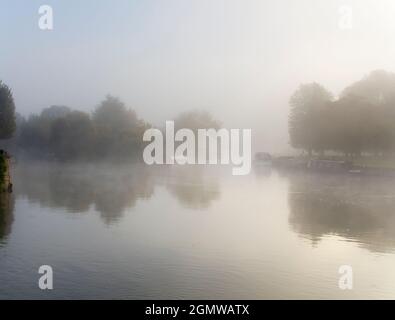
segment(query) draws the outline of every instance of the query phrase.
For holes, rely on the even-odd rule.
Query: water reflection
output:
[[[167,188],[172,195],[177,198],[181,205],[186,208],[197,209],[208,209],[214,201],[219,199],[220,195],[218,181],[211,175],[207,175],[202,167],[174,167],[171,173],[166,180],[166,184]]]
[[[14,168],[15,205],[12,235],[0,252],[0,297],[41,297],[42,293],[31,287],[31,280],[38,264],[52,264],[60,268],[58,283],[64,285],[56,290],[54,298],[83,298],[171,298],[227,297],[296,298],[344,297],[337,287],[337,267],[342,264],[350,264],[366,282],[347,297],[393,297],[393,281],[388,281],[395,258],[394,254],[381,254],[395,249],[395,181],[387,179],[370,179],[354,176],[289,174],[280,177],[276,169],[256,167],[250,176],[235,177],[219,168],[166,166],[154,167],[139,166],[18,164]],[[0,213],[0,239],[9,234],[13,216],[12,205],[6,214]],[[16,278],[8,276],[15,270],[20,270]],[[76,214],[79,219],[69,219]],[[302,238],[295,240],[295,233]]]
[[[138,199],[150,198],[154,192],[154,184],[153,177],[143,166],[132,169],[128,166],[119,166],[101,165],[72,165],[38,164],[20,165],[14,171],[15,191],[18,196],[26,196],[30,201],[37,202],[46,207],[63,208],[70,212],[86,212],[93,205],[105,223],[112,223],[119,219],[127,208],[133,208],[136,204]]]
[[[325,175],[313,174],[309,175],[297,174],[289,174],[288,177],[290,182],[288,196],[290,211],[289,222],[293,229],[301,235],[310,239],[314,246],[318,244],[324,235],[339,235],[348,241],[354,241],[360,246],[375,252],[387,252],[395,249],[395,182],[389,179],[362,177],[346,175]]]
[[[182,206],[194,209],[206,209],[220,196],[219,185],[212,175],[208,176],[202,168],[178,167],[164,167],[158,168],[142,165],[80,164],[31,163],[27,164],[18,164],[13,173],[16,196],[26,197],[31,201],[46,207],[57,208],[63,208],[72,213],[86,212],[93,206],[99,213],[104,222],[108,224],[118,221],[126,210],[134,207],[139,199],[148,199],[153,196],[156,185],[164,184],[166,189],[179,201]]]
[[[13,221],[14,200],[13,196],[8,194],[9,193],[0,193],[0,244],[4,241],[6,237],[10,234]]]
[[[271,176],[273,171],[273,170],[271,166],[260,165],[256,165],[252,167],[252,171],[257,178],[267,178]]]

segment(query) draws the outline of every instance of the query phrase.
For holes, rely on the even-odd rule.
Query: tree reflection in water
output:
[[[15,169],[14,177],[16,193],[19,196],[26,196],[30,201],[37,202],[43,206],[55,208],[64,208],[70,212],[87,212],[92,205],[100,214],[104,222],[109,224],[118,220],[127,208],[133,208],[136,204],[138,199],[150,198],[154,192],[154,186],[153,177],[142,167],[121,165],[97,164],[47,164],[37,163],[28,165],[20,165]]]
[[[288,175],[290,181],[288,199],[290,209],[289,222],[295,232],[311,240],[314,245],[318,245],[319,241],[326,235],[337,235],[349,241],[357,242],[359,246],[363,247],[375,252],[387,252],[395,249],[395,181],[390,179],[358,176],[344,175],[297,174],[293,173]]]
[[[167,167],[156,168],[140,164],[129,165],[125,164],[75,164],[39,163],[19,164],[14,170],[14,182],[16,195],[27,197],[30,201],[38,203],[43,206],[54,208],[63,208],[72,213],[87,212],[93,206],[99,213],[104,222],[108,224],[118,221],[126,210],[134,207],[139,199],[148,199],[153,196],[156,185],[164,183],[167,190],[185,207],[196,209],[208,208],[214,200],[218,199],[220,194],[218,184],[205,177],[202,170],[195,170],[188,167],[171,168]]]
[[[0,193],[0,244],[4,241],[10,233],[11,232],[11,228],[13,221],[14,199],[13,195],[6,193]]]
[[[180,203],[183,207],[193,209],[206,209],[210,207],[213,201],[218,200],[220,196],[220,192],[218,183],[214,175],[211,175],[201,167],[174,167],[170,174],[166,180],[166,186],[169,191]]]

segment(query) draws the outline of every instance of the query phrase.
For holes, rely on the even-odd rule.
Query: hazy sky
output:
[[[299,84],[314,81],[319,82],[335,94],[339,93],[345,86],[375,69],[395,70],[395,0],[357,0],[353,1],[321,0],[126,0],[68,0],[50,1],[0,0],[0,78],[13,89],[18,111],[26,116],[54,104],[61,104],[90,112],[106,94],[110,93],[119,97],[145,119],[159,125],[183,111],[191,109],[207,109],[229,127],[252,128],[255,149],[283,151],[288,141],[287,130],[288,98]],[[54,31],[43,31],[38,28],[38,8],[45,4],[52,5],[54,12]],[[339,29],[339,7],[348,4],[353,10],[353,29]]]

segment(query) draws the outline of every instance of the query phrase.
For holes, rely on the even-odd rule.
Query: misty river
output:
[[[14,165],[13,172],[14,192],[11,197],[1,196],[2,207],[0,214],[0,299],[18,298],[89,299],[230,299],[395,298],[395,179],[351,175],[283,172],[266,167],[254,168],[248,176],[231,176],[231,168],[166,166],[152,167],[136,165],[30,163],[25,165],[21,162]],[[43,291],[38,288],[38,268],[42,265],[49,265],[53,267],[54,289]],[[338,269],[342,265],[350,265],[353,269],[353,290],[340,290]]]

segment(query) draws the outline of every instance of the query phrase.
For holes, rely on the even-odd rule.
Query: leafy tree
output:
[[[52,123],[51,128],[50,141],[51,149],[57,158],[66,160],[69,159],[76,159],[89,157],[92,152],[92,148],[95,136],[94,128],[89,115],[83,112],[77,111],[72,111],[64,117],[59,118]]]
[[[182,113],[176,117],[175,121],[175,130],[184,129],[189,129],[193,131],[196,137],[198,137],[198,129],[214,129],[218,130],[221,126],[220,122],[215,119],[209,112],[202,110],[193,110]],[[209,145],[206,140],[206,147],[199,146],[199,144],[195,142],[195,153],[196,161],[198,156],[199,152],[205,152],[207,157],[209,156]],[[175,142],[176,147],[182,143],[180,142]],[[218,145],[218,152],[220,150]],[[204,149],[198,149],[202,147]]]
[[[64,117],[72,112],[72,111],[69,107],[65,106],[63,106],[53,105],[53,106],[43,109],[41,113],[41,117],[44,119],[55,120]]]
[[[308,151],[311,155],[313,150],[320,151],[326,149],[320,136],[322,133],[322,112],[328,102],[332,100],[332,94],[319,84],[317,83],[303,84],[299,88],[290,98],[290,106],[291,108],[289,116],[289,132],[291,145],[296,148],[301,148]]]
[[[143,146],[143,138],[144,131],[148,128],[148,124],[138,118],[135,111],[127,108],[118,98],[108,95],[104,101],[97,107],[93,114],[93,122],[96,128],[97,134],[97,140],[99,144],[97,147],[98,155],[103,156],[135,156],[137,153],[140,154],[140,150]]]
[[[332,117],[330,118],[332,127],[331,136],[331,142],[330,149],[342,152],[351,155],[358,155],[363,151],[368,149],[370,141],[374,132],[375,125],[372,116],[372,105],[365,101],[357,97],[344,97],[332,103]]]
[[[357,104],[361,107],[365,106],[365,112],[366,118],[364,123],[361,122],[358,131],[358,136],[364,140],[360,141],[361,147],[364,151],[372,152],[377,154],[382,153],[386,153],[395,150],[395,73],[389,72],[382,70],[375,70],[362,79],[354,83],[345,89],[341,95],[341,99],[348,99],[355,106],[348,106],[354,109],[354,114],[349,114],[349,121],[355,122],[355,117],[359,118],[358,114],[362,111],[355,105]]]
[[[71,113],[71,109],[64,106],[51,106],[51,107],[43,109],[40,115],[32,115],[25,121],[21,125],[18,141],[18,144],[23,148],[35,154],[46,155],[52,153],[50,144],[51,142],[52,126],[55,121],[66,116]]]
[[[373,71],[370,75],[346,88],[337,101],[332,101],[330,94],[318,84],[302,85],[290,99],[291,109],[289,119],[289,130],[292,146],[311,151],[320,151],[331,150],[341,152],[350,156],[360,155],[364,152],[379,154],[387,153],[395,148],[395,74],[382,71]]]
[[[138,121],[136,114],[133,110],[127,109],[124,103],[117,98],[107,94],[107,97],[100,104],[96,109],[93,114],[93,120],[96,126],[100,127],[109,128],[113,131],[121,131]]]
[[[15,106],[13,96],[11,91],[9,87],[0,81],[0,139],[7,139],[11,138],[16,128],[15,117]]]
[[[68,160],[84,158],[130,157],[141,154],[140,150],[143,146],[142,136],[149,125],[139,119],[134,111],[126,108],[119,99],[109,96],[97,107],[92,115],[83,112],[73,111],[69,108],[64,106],[52,106],[43,110],[39,115],[32,115],[26,120],[21,120],[17,144],[29,153],[36,156],[43,157],[53,156],[58,159]]]
[[[195,111],[190,111],[182,113],[175,119],[175,128],[176,130],[184,128],[190,129],[196,133],[198,129],[219,129],[221,125],[219,121],[215,120],[211,114],[207,111],[203,111],[193,110]]]
[[[383,70],[375,70],[370,73],[362,79],[352,84],[345,89],[343,91],[340,96],[342,98],[349,96],[353,96],[359,98],[363,101],[370,103],[375,106],[380,105],[384,105],[395,101],[395,73],[388,72]]]

